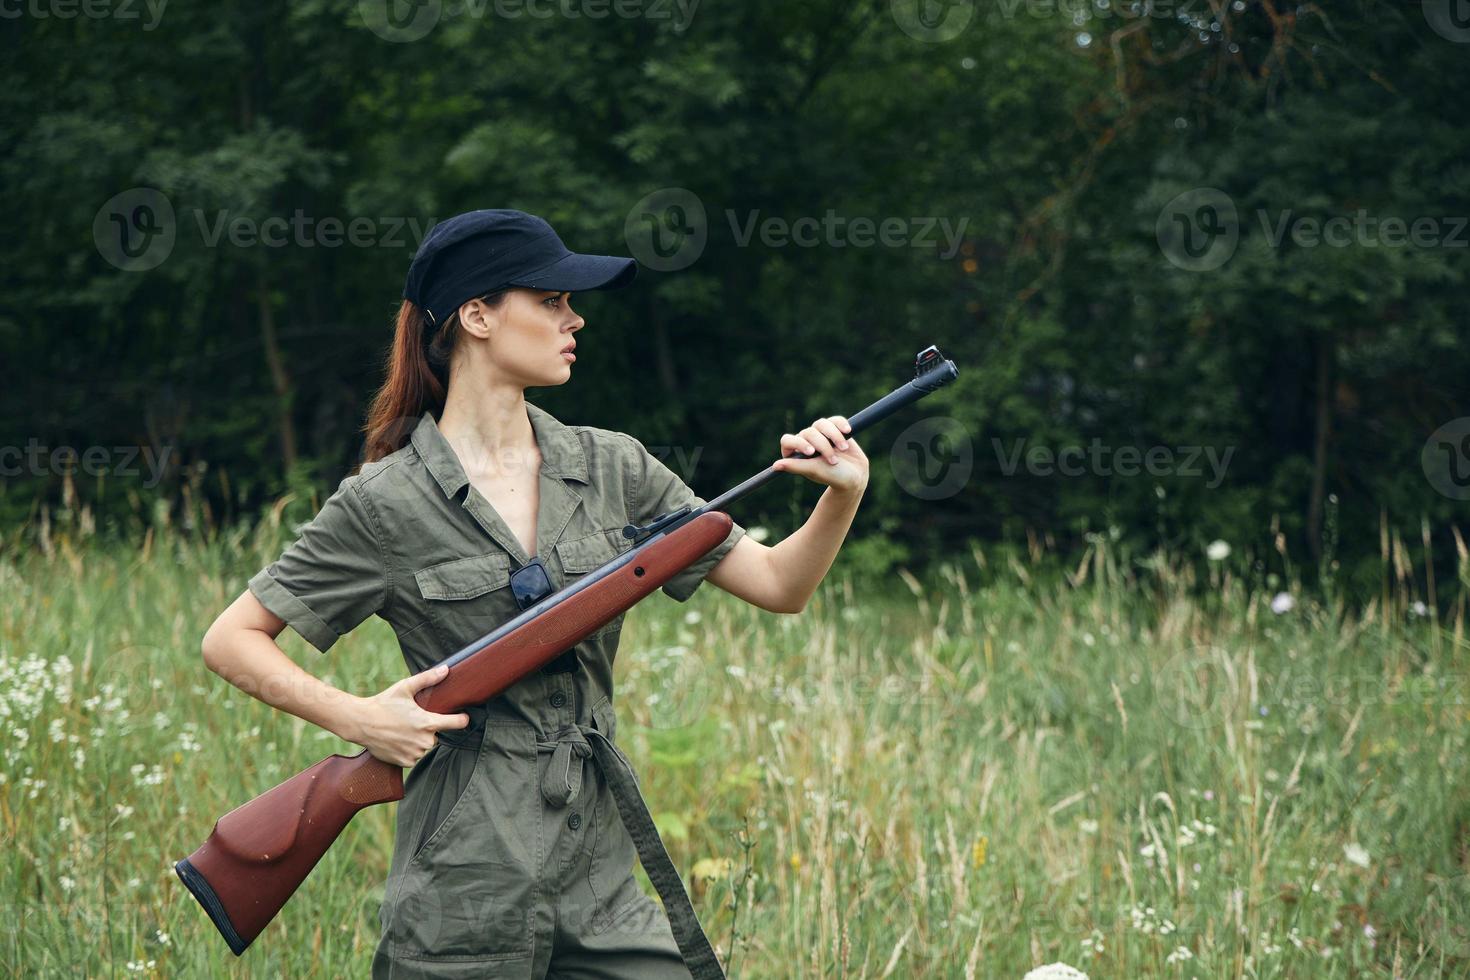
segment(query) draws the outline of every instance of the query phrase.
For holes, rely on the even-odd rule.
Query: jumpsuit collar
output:
[[[584,485],[590,482],[586,458],[581,442],[571,430],[549,413],[530,402],[526,402],[526,411],[542,455],[542,474],[567,479],[575,479]],[[458,457],[438,427],[434,414],[426,409],[411,435],[411,442],[446,496],[452,498],[469,483]]]
[[[539,478],[539,501],[536,532],[536,555],[545,556],[553,549],[583,499],[567,481],[590,482],[586,457],[579,436],[549,413],[526,401],[527,414],[542,456]],[[425,466],[447,498],[453,500],[466,486],[471,487],[461,503],[486,533],[522,566],[532,559],[504,521],[470,483],[459,459],[439,428],[432,412],[426,411],[413,431],[411,442]]]

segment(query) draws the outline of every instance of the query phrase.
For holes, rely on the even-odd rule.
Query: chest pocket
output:
[[[555,547],[564,575],[565,585],[573,584],[583,576],[632,548],[632,542],[622,536],[622,526],[593,532],[579,537],[559,541]],[[622,620],[620,615],[595,632],[589,639],[594,639],[621,628]]]
[[[447,648],[442,653],[446,656],[509,619],[518,611],[509,587],[510,559],[505,553],[493,553],[443,562],[415,571],[415,578],[429,615]]]

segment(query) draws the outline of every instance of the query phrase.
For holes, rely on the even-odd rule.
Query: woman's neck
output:
[[[524,390],[518,387],[484,388],[469,393],[451,385],[438,424],[441,433],[453,448],[467,474],[501,476],[540,464],[539,451],[527,413]]]

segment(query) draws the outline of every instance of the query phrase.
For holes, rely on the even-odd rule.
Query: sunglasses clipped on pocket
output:
[[[519,609],[525,610],[548,596],[554,591],[548,574],[538,555],[510,575],[510,587]],[[578,665],[575,649],[570,649],[542,667],[541,672],[547,674],[567,673],[574,672]]]

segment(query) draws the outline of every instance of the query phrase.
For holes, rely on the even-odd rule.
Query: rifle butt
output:
[[[380,761],[365,750],[352,757],[333,755],[220,818],[209,838],[195,852],[175,864],[176,874],[199,902],[235,955],[240,956],[286,903],[357,812],[370,805],[399,800],[403,797],[401,768]]]

